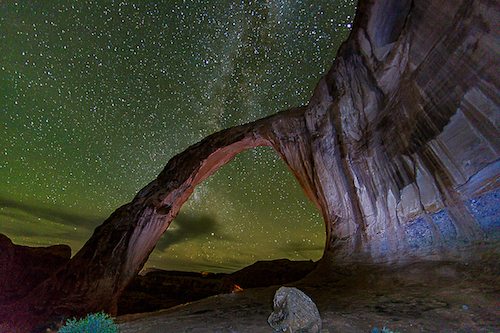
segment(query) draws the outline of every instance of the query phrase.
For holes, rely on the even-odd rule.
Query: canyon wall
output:
[[[117,299],[125,287],[143,266],[158,240],[198,184],[241,151],[263,145],[272,146],[288,165],[307,195],[323,214],[327,237],[322,265],[353,262],[378,263],[433,259],[464,259],[475,254],[472,250],[499,241],[500,165],[498,70],[498,33],[499,9],[495,1],[445,0],[367,0],[359,2],[352,34],[342,46],[329,72],[320,80],[308,105],[279,113],[264,119],[216,133],[171,159],[159,176],[137,194],[131,203],[121,207],[99,226],[84,247],[60,270],[33,290],[29,296],[10,306],[11,312],[0,307],[0,316],[19,327],[29,318],[34,322],[61,315],[77,315],[99,310],[115,312]]]

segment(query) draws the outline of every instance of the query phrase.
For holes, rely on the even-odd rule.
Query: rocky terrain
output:
[[[78,253],[56,272],[34,288],[28,295],[0,307],[0,317],[6,324],[27,332],[37,323],[65,316],[104,310],[116,315],[121,294],[141,270],[153,248],[196,186],[241,151],[264,145],[273,147],[286,163],[308,196],[321,212],[325,223],[327,240],[323,257],[313,273],[331,277],[331,283],[341,283],[329,273],[341,266],[341,271],[373,266],[381,274],[396,276],[412,263],[441,262],[477,262],[484,256],[498,259],[500,176],[498,41],[499,9],[495,1],[449,0],[360,0],[352,33],[340,49],[331,68],[319,82],[308,104],[250,123],[215,133],[171,159],[156,179],[142,189],[131,202],[119,208],[101,225]],[[429,295],[436,292],[432,284],[423,284],[427,276],[425,270],[416,270],[415,276],[421,285],[415,291],[415,297],[409,298],[409,289],[401,287],[406,296],[398,302],[398,284],[388,283],[395,289],[383,292],[389,300],[383,304],[404,304],[400,307],[391,305],[385,312],[406,311],[408,304],[442,304]],[[482,300],[480,282],[468,281],[472,297],[480,304]],[[330,304],[319,302],[320,311],[339,311],[337,304],[346,304],[337,299]],[[433,315],[453,321],[458,319],[436,310]],[[374,292],[368,292],[355,299],[361,310],[364,298]],[[316,293],[329,285],[324,281]]]
[[[474,332],[500,332],[500,315],[498,305],[499,288],[498,259],[483,257],[474,262],[459,263],[455,262],[425,262],[397,265],[391,268],[378,265],[338,267],[328,274],[315,275],[293,284],[312,298],[317,305],[322,319],[323,333],[345,332],[349,333],[370,332],[376,327],[380,330],[385,327],[395,332],[461,333]],[[272,301],[278,286],[266,288],[249,289],[239,293],[217,295],[195,302],[156,312],[117,317],[121,333],[199,332],[240,333],[273,332],[266,320],[273,310]]]
[[[124,291],[118,302],[118,315],[155,311],[198,300],[209,296],[239,292],[249,288],[264,287],[289,283],[302,279],[315,268],[316,263],[309,261],[292,261],[285,259],[268,261],[259,261],[234,273],[184,272],[150,269],[138,275]]]

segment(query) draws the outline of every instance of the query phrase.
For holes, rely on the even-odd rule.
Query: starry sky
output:
[[[331,64],[338,48],[349,32],[355,11],[354,0],[296,0],[228,1],[224,0],[162,1],[16,1],[2,0],[0,8],[0,230],[18,244],[41,246],[63,243],[70,245],[75,253],[91,235],[93,230],[117,208],[131,200],[137,191],[154,179],[171,157],[213,132],[263,117],[291,107],[306,104],[318,80]],[[198,186],[149,259],[147,266],[181,270],[233,271],[259,260],[286,258],[298,260],[320,259],[325,239],[323,222],[318,212],[307,199],[286,166],[271,148],[261,147],[241,154],[206,181]]]

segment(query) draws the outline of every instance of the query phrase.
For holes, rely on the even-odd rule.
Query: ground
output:
[[[327,278],[325,274],[313,274],[307,278],[292,285],[306,292],[317,304],[323,320],[323,332],[369,332],[375,327],[385,327],[398,332],[500,332],[500,287],[497,267],[491,261],[487,263],[477,263],[469,265],[467,263],[435,262],[404,265],[391,270],[367,267],[346,269],[342,272],[337,272]],[[201,332],[273,332],[267,323],[267,318],[271,312],[273,295],[279,286],[264,288],[249,289],[239,293],[218,295],[195,302],[152,313],[122,316],[117,319],[122,333]]]

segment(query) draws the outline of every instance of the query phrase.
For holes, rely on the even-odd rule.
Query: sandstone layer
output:
[[[100,310],[116,313],[118,297],[143,266],[155,245],[197,185],[241,151],[263,145],[272,146],[290,168],[307,195],[316,205],[324,218],[326,231],[325,253],[319,268],[346,263],[397,263],[402,261],[453,258],[459,260],[473,257],[479,245],[496,244],[499,237],[499,183],[500,167],[498,63],[499,55],[498,32],[499,8],[495,1],[449,0],[368,0],[359,2],[352,33],[340,49],[330,70],[319,82],[312,97],[307,105],[213,134],[170,160],[160,175],[137,194],[133,201],[119,208],[98,228],[80,251],[61,269],[33,290],[27,297],[0,309],[0,317],[17,327],[31,327],[33,322],[62,315],[77,315]]]

